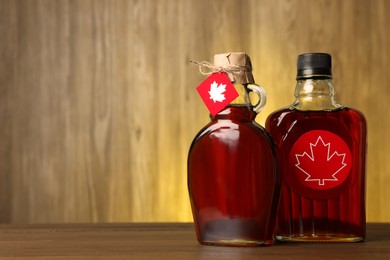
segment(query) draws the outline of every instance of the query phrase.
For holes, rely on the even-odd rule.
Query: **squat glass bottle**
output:
[[[231,246],[249,246],[270,245],[273,241],[273,234],[278,197],[278,181],[276,169],[277,164],[273,144],[265,130],[253,120],[265,104],[265,93],[262,88],[254,84],[249,57],[244,53],[217,54],[214,58],[214,67],[227,71],[239,95],[236,99],[215,116],[211,116],[211,120],[196,136],[190,148],[188,159],[188,185],[197,238],[201,244]],[[255,106],[251,105],[249,95],[252,91],[258,94],[259,101]],[[246,68],[244,72],[239,69]],[[234,68],[232,73],[229,68]]]

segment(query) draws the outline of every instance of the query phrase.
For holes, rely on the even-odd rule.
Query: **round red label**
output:
[[[314,130],[304,134],[296,141],[291,150],[289,157],[290,170],[292,169],[293,178],[306,187],[317,190],[324,190],[334,188],[343,183],[347,178],[351,169],[352,159],[351,152],[346,142],[337,135],[331,132],[322,130]]]

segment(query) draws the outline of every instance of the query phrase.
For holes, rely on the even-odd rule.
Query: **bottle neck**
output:
[[[229,105],[238,106],[245,106],[249,108],[251,107],[251,105],[248,88],[247,89],[247,84],[239,84],[235,83],[234,86],[234,87],[238,93],[239,94],[238,97],[233,100]]]
[[[292,106],[294,108],[300,110],[309,110],[313,111],[328,110],[333,110],[341,108],[343,106],[336,102],[334,97],[335,93],[332,81],[333,80],[329,78],[321,79],[311,78],[306,79],[302,79],[298,80],[297,85],[295,89],[295,94],[296,99]]]

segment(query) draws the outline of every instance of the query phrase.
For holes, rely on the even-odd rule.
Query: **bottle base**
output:
[[[249,247],[266,246],[273,244],[273,238],[271,234],[265,234],[264,225],[260,220],[256,219],[225,218],[226,219],[215,219],[207,222],[200,230],[198,240],[200,244],[208,245],[225,246]]]
[[[268,246],[272,245],[273,241],[258,241],[244,240],[237,239],[233,240],[228,240],[208,241],[199,241],[199,243],[203,245],[214,246],[234,247],[251,247]]]
[[[327,235],[316,235],[308,236],[304,235],[300,236],[278,236],[280,235],[275,236],[276,240],[282,242],[301,242],[316,243],[320,243],[325,242],[323,243],[331,242],[329,243],[338,242],[345,243],[352,242],[350,243],[357,242],[361,242],[365,240],[365,238],[363,237],[353,236],[353,237],[345,235],[346,236],[340,235],[334,235],[331,234]]]

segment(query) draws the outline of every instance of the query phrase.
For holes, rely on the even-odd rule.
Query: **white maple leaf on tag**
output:
[[[210,100],[211,98],[214,102],[214,103],[218,101],[219,102],[223,102],[224,99],[225,101],[225,95],[223,94],[226,90],[226,84],[220,84],[218,85],[215,80],[211,85],[210,83],[210,91],[208,92],[210,96]]]

